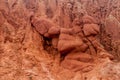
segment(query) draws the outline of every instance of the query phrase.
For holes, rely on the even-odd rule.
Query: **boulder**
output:
[[[73,27],[74,33],[77,33],[75,34],[82,32],[81,26],[75,26]]]
[[[85,24],[83,28],[83,29],[85,36],[96,35],[99,33],[99,26],[96,24]]]
[[[48,32],[48,31],[53,25],[49,20],[45,19],[36,19],[36,18],[32,20],[32,23],[33,25],[40,34],[43,35]]]
[[[61,28],[60,34],[61,33],[68,34],[72,35],[74,33],[72,28]]]
[[[66,34],[60,34],[58,45],[58,51],[62,52],[60,53],[65,53],[70,51],[76,48],[81,46],[83,43],[83,41],[79,38],[76,37],[72,35]]]
[[[75,37],[72,35],[67,34],[63,33],[61,33],[59,37],[59,40],[73,40]]]
[[[54,37],[55,35],[59,35],[60,33],[60,27],[51,27],[48,31],[49,36]]]

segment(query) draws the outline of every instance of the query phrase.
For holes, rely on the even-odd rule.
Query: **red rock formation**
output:
[[[97,1],[91,0],[0,0],[0,58],[0,80],[120,80],[119,72],[120,70],[119,63],[111,61],[114,58],[109,52],[113,44],[112,52],[115,53],[115,59],[116,58],[120,57],[118,53],[119,53],[120,49],[119,44],[119,16],[117,15],[119,4],[114,5],[116,1],[120,2],[119,0],[110,0],[107,2],[103,0],[95,0]],[[109,34],[113,36],[109,36]]]

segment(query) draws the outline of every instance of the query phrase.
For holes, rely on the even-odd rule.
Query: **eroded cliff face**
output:
[[[0,0],[0,58],[0,80],[120,80],[120,63],[112,60],[118,60],[119,62],[120,54],[119,56],[120,50],[120,14],[119,10],[120,6],[120,0],[109,0],[107,1],[101,0],[47,0]]]

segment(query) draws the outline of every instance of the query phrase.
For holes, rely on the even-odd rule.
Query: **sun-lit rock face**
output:
[[[120,78],[120,64],[111,60],[120,57],[118,53],[119,53],[120,49],[119,40],[120,39],[119,34],[119,6],[120,0],[110,0],[107,2],[103,0],[46,0],[0,0],[0,80],[119,80]],[[111,55],[108,51],[113,52],[115,56]]]

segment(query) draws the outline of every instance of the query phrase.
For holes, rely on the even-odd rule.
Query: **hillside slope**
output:
[[[106,0],[108,1],[102,0],[0,0],[0,58],[0,80],[119,80],[120,78],[120,32],[120,0]]]

